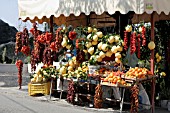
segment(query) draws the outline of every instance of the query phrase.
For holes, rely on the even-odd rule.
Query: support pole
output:
[[[155,113],[155,103],[154,99],[155,95],[155,78],[153,78],[152,83],[151,87],[152,85],[151,91],[152,89],[151,98],[151,102],[152,106],[151,111],[153,113]],[[154,33],[155,20],[154,19],[154,11],[151,15],[151,41],[154,41],[155,34]],[[154,73],[154,50],[151,50],[151,57],[150,61],[151,71],[153,75]]]
[[[54,16],[52,14],[50,17],[50,31],[53,35],[53,20]]]

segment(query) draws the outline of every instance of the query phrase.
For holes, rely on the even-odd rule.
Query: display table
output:
[[[89,77],[87,81],[80,80],[76,79],[62,79],[62,81],[59,77],[57,80],[57,89],[52,89],[52,87],[51,88],[51,92],[52,90],[56,90],[60,92],[60,100],[62,96],[62,92],[64,91],[68,92],[67,91],[68,84],[70,80],[73,80],[76,84],[77,90],[79,86],[80,89],[86,87],[84,91],[84,89],[80,90],[75,91],[76,99],[74,99],[78,101],[79,96],[84,96],[90,99],[91,102],[95,101],[94,100],[94,95],[95,87],[92,87],[92,85],[97,86],[97,84],[101,84],[101,85],[103,92],[103,97],[102,97],[104,101],[109,101],[120,102],[120,111],[121,113],[123,109],[124,99],[125,91],[127,90],[131,90],[131,87],[132,89],[134,85],[140,86],[143,82],[153,82],[151,81],[157,77],[155,76],[150,76],[150,75],[145,78],[140,79],[136,78],[130,78],[122,76],[122,77],[129,85],[114,84],[112,84],[108,82],[103,82],[102,80],[98,79],[96,79]],[[147,106],[149,109],[151,106],[150,102],[146,103],[148,104],[139,104],[142,105]],[[113,93],[111,94],[108,93],[108,90],[111,89],[113,90]],[[112,95],[116,98],[114,99],[109,98],[112,97],[109,95]],[[53,81],[52,79],[51,84],[52,85]],[[50,92],[50,96],[51,98],[51,94]],[[136,92],[139,93],[140,91]]]

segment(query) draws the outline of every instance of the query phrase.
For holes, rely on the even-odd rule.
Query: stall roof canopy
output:
[[[110,14],[111,15],[118,11],[122,14],[125,14],[131,11],[135,12],[134,21],[139,21],[144,20],[148,21],[149,17],[145,15],[149,15],[153,12],[157,12],[155,17],[159,20],[163,20],[170,19],[170,0],[18,0],[19,12],[19,17],[23,20],[29,20],[42,22],[43,21],[49,21],[50,16],[54,14],[55,22],[57,23],[61,23],[67,20],[69,17],[74,15],[74,17],[85,15],[85,16],[90,14],[90,13],[95,11],[96,15],[101,15],[106,12]]]

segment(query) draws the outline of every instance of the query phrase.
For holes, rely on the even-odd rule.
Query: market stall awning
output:
[[[43,21],[49,22],[50,15],[54,15],[55,21],[58,25],[65,24],[70,22],[77,17],[80,19],[76,22],[81,22],[82,24],[86,24],[82,22],[79,20],[84,20],[86,19],[86,15],[88,15],[92,12],[95,12],[96,16],[101,15],[105,13],[106,12],[111,15],[118,11],[122,14],[126,14],[130,11],[132,11],[136,14],[133,19],[133,22],[144,21],[150,21],[150,18],[147,16],[150,14],[154,11],[156,12],[155,15],[155,20],[165,20],[170,19],[170,1],[168,0],[18,0],[19,10],[19,18],[20,18],[25,21],[27,20],[31,20],[32,22],[37,21],[40,23],[45,22]]]

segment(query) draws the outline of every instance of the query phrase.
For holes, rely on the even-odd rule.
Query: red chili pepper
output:
[[[21,89],[22,81],[22,70],[23,64],[22,60],[17,60],[16,65],[18,69],[18,79],[19,89]]]
[[[125,31],[124,32],[124,49],[127,50],[128,49],[127,42],[128,44],[128,40],[127,33],[129,32]]]
[[[47,43],[50,43],[52,39],[52,33],[50,33],[46,32],[45,35],[45,39]]]
[[[131,35],[130,40],[130,49],[131,47],[130,53],[133,54],[136,50],[136,33],[134,31]]]
[[[76,47],[78,50],[79,46],[79,39],[77,39],[76,42]]]
[[[75,31],[71,31],[70,30],[69,35],[70,40],[74,40],[76,37],[77,33]]]
[[[140,35],[139,33],[137,37],[138,37],[138,54],[137,55],[139,59],[140,57],[140,46],[141,46],[140,42],[141,44]]]
[[[30,54],[30,47],[28,46],[23,46],[21,50],[21,52],[27,56]]]
[[[55,42],[52,42],[50,45],[50,47],[52,51],[56,51],[56,46]]]
[[[58,28],[56,31],[55,43],[56,45],[56,51],[60,50],[58,49],[62,47],[61,44],[61,43],[63,39],[63,35],[59,32],[63,29],[62,28]]]
[[[143,25],[142,27],[142,37],[143,41],[142,42],[142,46],[146,46],[146,36],[145,38],[146,29]]]

